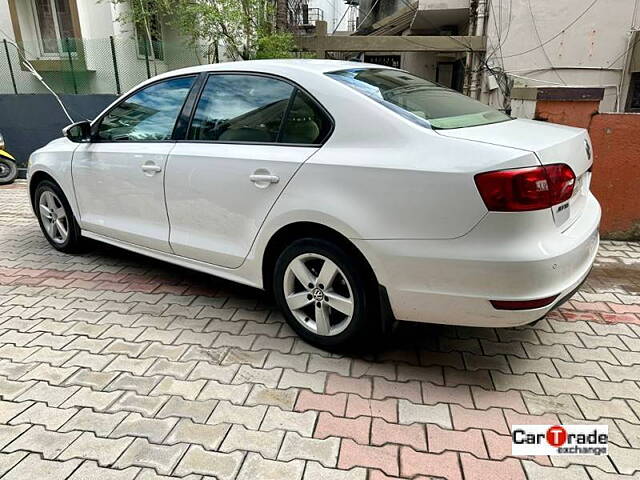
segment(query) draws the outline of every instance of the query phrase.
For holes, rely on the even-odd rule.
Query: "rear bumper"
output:
[[[561,300],[580,286],[587,276],[595,259],[599,242],[598,229],[600,218],[600,208],[595,198],[589,193],[582,216],[563,233],[556,228],[549,211],[532,212],[526,215],[507,213],[490,213],[468,234],[460,238],[447,240],[356,240],[355,242],[372,264],[380,283],[386,287],[392,311],[396,319],[422,322],[491,327],[524,325],[541,318]],[[497,310],[490,304],[490,300],[518,301],[544,298],[556,295],[558,300],[545,307],[519,311]]]

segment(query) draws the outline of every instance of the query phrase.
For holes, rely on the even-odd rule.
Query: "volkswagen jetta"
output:
[[[293,330],[310,342],[326,348],[346,345],[385,328],[390,319],[478,326],[514,326],[536,321],[574,292],[587,276],[597,251],[600,208],[589,189],[592,162],[589,136],[581,129],[510,117],[458,93],[396,69],[360,63],[314,60],[276,60],[207,65],[170,72],[148,80],[113,103],[92,122],[80,122],[64,129],[64,135],[31,155],[28,185],[34,209],[47,240],[59,251],[74,252],[86,237],[272,292]]]

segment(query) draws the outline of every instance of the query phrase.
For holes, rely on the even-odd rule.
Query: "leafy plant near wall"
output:
[[[110,0],[115,4],[124,4],[128,7],[117,21],[136,25],[145,32],[150,41],[153,36],[154,17],[159,17],[166,24],[175,28],[195,50],[201,63],[217,62],[221,60],[221,46],[224,50],[225,56],[233,60],[244,60],[256,58],[292,58],[295,45],[294,36],[288,32],[275,32],[275,0]]]

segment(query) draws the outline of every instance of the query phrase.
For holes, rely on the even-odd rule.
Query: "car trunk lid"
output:
[[[493,144],[534,152],[542,165],[562,163],[569,165],[576,176],[573,195],[569,200],[553,207],[552,212],[555,224],[560,229],[564,230],[580,217],[585,206],[590,184],[592,159],[591,146],[586,130],[557,124],[521,119],[517,119],[498,123],[480,126],[452,129],[437,129],[437,133],[448,137]]]

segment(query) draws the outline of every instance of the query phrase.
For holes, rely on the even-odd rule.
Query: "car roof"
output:
[[[321,74],[333,71],[357,68],[390,68],[385,66],[360,62],[334,60],[312,59],[271,59],[267,60],[254,60],[227,62],[212,64],[200,65],[171,71],[159,76],[164,77],[212,71],[245,71],[271,73],[279,73],[285,75],[289,72],[296,71],[303,71]]]

